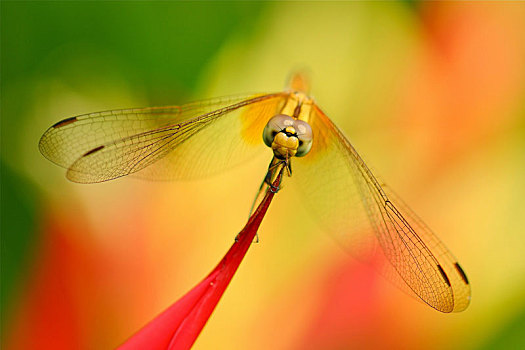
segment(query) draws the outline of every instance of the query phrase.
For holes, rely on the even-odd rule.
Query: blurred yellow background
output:
[[[241,93],[281,91],[291,71],[304,68],[311,72],[312,95],[381,177],[385,179],[436,232],[464,266],[472,285],[472,303],[464,313],[444,315],[408,297],[352,260],[317,224],[292,185],[283,189],[275,198],[259,232],[261,242],[253,246],[197,342],[194,349],[373,349],[377,348],[430,349],[512,349],[525,347],[525,217],[525,122],[525,7],[524,3],[384,2],[244,2],[222,3],[194,2],[1,2],[2,321],[2,348],[98,349],[115,347],[200,281],[223,256],[246,221],[248,211],[269,159],[261,159],[204,180],[158,183],[126,178],[95,185],[78,185],[65,180],[65,171],[42,158],[37,146],[41,134],[53,123],[70,116],[107,109],[177,104],[197,99]]]

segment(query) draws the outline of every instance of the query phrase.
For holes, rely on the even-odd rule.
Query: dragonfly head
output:
[[[272,149],[276,158],[285,160],[294,156],[299,157],[305,156],[310,150],[312,145],[313,137],[312,129],[307,122],[295,119],[287,115],[280,114],[271,118],[264,129],[263,134],[263,139],[266,145]]]

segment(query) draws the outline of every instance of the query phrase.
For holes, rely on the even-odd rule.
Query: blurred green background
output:
[[[279,194],[261,228],[262,244],[253,247],[194,348],[221,348],[282,349],[403,348],[513,349],[525,347],[525,263],[524,252],[525,98],[525,7],[522,3],[384,2],[5,2],[1,6],[1,122],[2,348],[102,348],[115,347],[194,285],[216,264],[244,223],[251,200],[267,162],[248,166],[205,180],[174,183],[152,183],[127,179],[87,186],[68,183],[62,170],[41,157],[36,144],[46,128],[65,117],[105,109],[176,104],[196,99],[239,93],[280,91],[292,70],[305,67],[312,73],[312,95],[379,172],[431,226],[458,257],[472,280],[473,304],[462,314],[442,315],[411,300],[379,279],[363,283],[359,269],[307,216],[292,189]],[[282,226],[293,207],[296,231]]]

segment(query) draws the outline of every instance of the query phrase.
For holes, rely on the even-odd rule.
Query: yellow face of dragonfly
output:
[[[305,156],[310,150],[312,146],[313,136],[312,130],[310,126],[307,122],[301,120],[295,119],[288,115],[280,114],[271,118],[264,129],[263,134],[263,140],[268,147],[272,148],[275,157],[281,160],[287,160],[293,156],[300,157]]]

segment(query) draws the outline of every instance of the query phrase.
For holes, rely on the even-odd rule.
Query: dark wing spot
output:
[[[82,156],[85,157],[94,153],[104,148],[105,146],[103,145],[101,146],[99,146],[87,152]]]
[[[443,278],[449,287],[451,286],[451,285],[450,281],[448,277],[441,266],[441,265],[438,264],[437,266]]]
[[[65,119],[56,123],[51,127],[55,128],[59,128],[75,122],[77,121],[77,117],[71,117],[66,119]]]
[[[469,284],[468,278],[467,277],[465,273],[461,267],[460,267],[459,263],[456,262],[454,265],[456,269],[465,283],[465,284]]]

